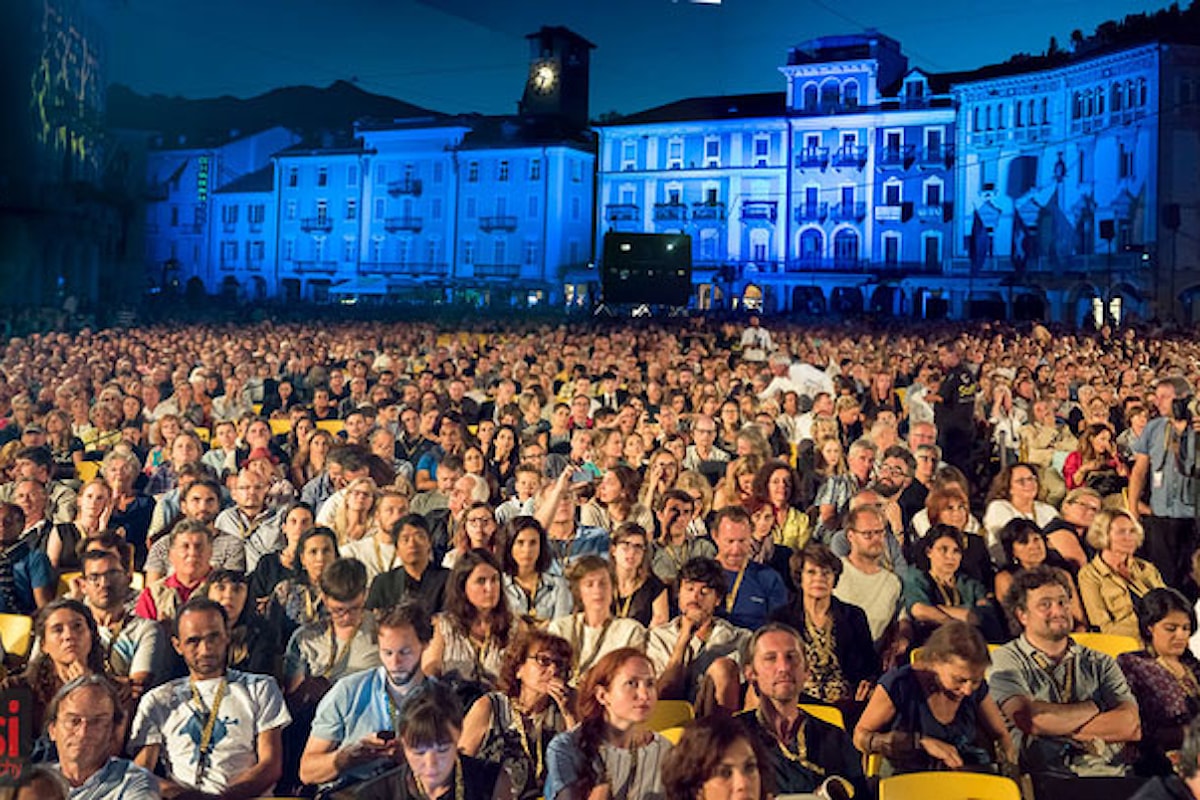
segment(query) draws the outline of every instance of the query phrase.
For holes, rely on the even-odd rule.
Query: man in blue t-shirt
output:
[[[717,513],[714,523],[712,538],[717,550],[715,558],[725,572],[728,587],[727,594],[717,610],[718,615],[738,627],[752,631],[765,624],[771,612],[787,603],[788,595],[783,579],[773,568],[751,561],[752,523],[749,514],[739,506],[727,506]]]

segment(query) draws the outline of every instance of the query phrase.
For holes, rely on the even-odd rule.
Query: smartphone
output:
[[[396,735],[393,730],[382,730],[378,731],[376,735],[381,741],[388,742],[394,739]]]

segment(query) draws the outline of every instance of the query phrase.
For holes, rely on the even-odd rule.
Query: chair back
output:
[[[20,614],[0,614],[0,641],[3,645],[6,654],[24,658],[28,656],[31,650],[33,625],[31,616]]]
[[[649,730],[661,732],[674,727],[680,727],[693,720],[695,716],[693,707],[687,701],[675,700],[658,700],[646,722],[646,726]]]
[[[804,712],[813,717],[845,730],[845,723],[842,711],[837,707],[828,705],[807,703],[802,703],[798,705]]]
[[[1073,639],[1080,645],[1102,652],[1114,658],[1123,653],[1140,651],[1143,647],[1136,638],[1118,634],[1090,633],[1071,634]]]
[[[1018,783],[1006,777],[972,772],[948,771],[911,773],[885,778],[879,783],[879,800],[928,800],[933,797],[942,800],[1022,800]]]

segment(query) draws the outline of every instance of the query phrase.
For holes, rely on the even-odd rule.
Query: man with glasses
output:
[[[70,785],[72,800],[155,800],[161,797],[158,782],[152,773],[129,760],[112,756],[114,741],[121,739],[123,718],[117,687],[102,675],[88,674],[70,681],[59,690],[49,704],[47,712],[48,733],[56,747],[58,762],[51,767]]]
[[[403,758],[396,737],[379,737],[381,732],[395,732],[405,705],[429,679],[421,671],[422,656],[434,633],[429,614],[417,604],[405,603],[385,610],[378,620],[378,667],[352,675],[336,683],[319,703],[301,762],[299,777],[305,784],[349,784],[363,780],[397,765]]]
[[[234,506],[220,513],[214,523],[215,530],[236,536],[244,545],[244,565],[241,571],[252,572],[263,555],[283,549],[284,544],[280,521],[276,510],[267,505],[266,499],[270,486],[257,472],[244,467],[237,476],[234,488]],[[235,566],[225,566],[229,569],[239,569]]]
[[[709,416],[699,415],[694,418],[692,429],[692,444],[687,447],[683,463],[683,469],[702,471],[702,465],[706,462],[727,463],[730,459],[730,454],[715,446],[717,431],[716,422]]]
[[[886,551],[887,523],[878,505],[865,504],[854,508],[847,515],[846,536],[849,546],[849,554],[843,558],[843,572],[834,590],[834,595],[841,601],[858,606],[864,610],[876,649],[881,652],[884,668],[888,668],[907,651],[912,637],[911,623],[902,616],[902,584],[896,574],[884,566],[883,561]]]
[[[130,578],[119,557],[110,551],[96,550],[84,553],[82,568],[84,601],[97,623],[107,673],[120,681],[128,681],[134,699],[140,698],[143,689],[153,683],[154,671],[161,663],[162,633],[159,625],[134,613],[136,595],[129,590]]]
[[[224,607],[210,599],[199,597],[189,600],[178,612],[172,644],[187,665],[189,675],[148,691],[139,704],[131,729],[129,747],[138,765],[153,770],[162,760],[165,777],[159,779],[161,791],[169,797],[256,797],[270,794],[283,771],[282,729],[292,721],[274,678],[228,669],[229,624]]]

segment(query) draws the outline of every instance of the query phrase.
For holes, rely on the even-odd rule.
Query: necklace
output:
[[[540,781],[542,777],[544,768],[543,740],[541,726],[534,724],[532,714],[529,718],[533,731],[533,747],[531,748],[530,740],[526,727],[526,716],[514,702],[513,724],[518,734],[521,747],[535,766],[534,781]]]
[[[725,600],[726,611],[731,614],[735,605],[737,596],[740,590],[745,573],[746,567],[743,566],[738,572],[732,588]]]
[[[1192,671],[1185,665],[1179,662],[1170,662],[1160,655],[1156,659],[1159,665],[1170,674],[1173,679],[1178,683],[1186,694],[1191,697],[1200,696],[1200,683]]]

